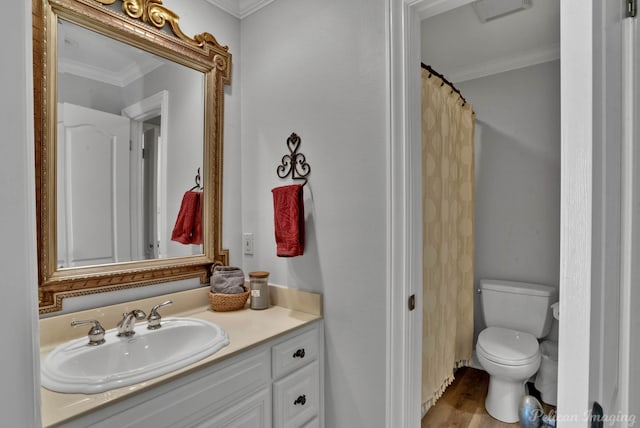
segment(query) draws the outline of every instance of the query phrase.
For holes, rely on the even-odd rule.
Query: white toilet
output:
[[[503,422],[512,423],[519,421],[518,412],[519,401],[525,393],[525,382],[537,372],[541,361],[538,339],[546,336],[549,332],[552,320],[550,305],[557,300],[557,290],[553,287],[539,284],[494,280],[480,280],[480,286],[482,307],[487,328],[480,332],[476,347],[476,353],[479,363],[490,375],[489,389],[485,403],[486,410],[493,417]]]

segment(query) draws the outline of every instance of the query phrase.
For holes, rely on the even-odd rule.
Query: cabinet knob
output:
[[[305,357],[305,352],[304,348],[302,348],[297,350],[296,350],[292,357],[295,358],[301,358],[301,359]]]
[[[293,404],[296,405],[300,404],[301,405],[305,405],[306,401],[306,395],[301,395],[295,400]]]

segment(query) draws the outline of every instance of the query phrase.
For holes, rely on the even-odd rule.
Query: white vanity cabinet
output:
[[[281,336],[270,340],[218,363],[199,369],[79,417],[60,425],[66,427],[80,427],[109,428],[117,427],[154,428],[200,427],[205,428],[297,428],[322,426],[322,382],[323,326],[322,321],[317,321]]]

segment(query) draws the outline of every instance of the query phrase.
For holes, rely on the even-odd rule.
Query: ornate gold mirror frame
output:
[[[37,228],[40,314],[62,310],[62,298],[124,289],[190,278],[200,278],[201,283],[208,283],[208,275],[212,264],[228,265],[228,251],[222,248],[222,156],[224,84],[230,83],[231,56],[226,46],[221,46],[211,34],[203,33],[189,38],[180,29],[177,15],[162,5],[162,0],[33,0],[34,114],[35,128]],[[117,263],[94,266],[58,269],[56,265],[57,239],[56,214],[57,62],[57,23],[60,18],[204,73],[204,140],[203,169],[204,196],[202,229],[204,238],[202,255]]]

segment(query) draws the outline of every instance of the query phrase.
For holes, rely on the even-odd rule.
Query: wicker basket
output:
[[[229,294],[209,292],[208,297],[211,309],[218,312],[231,311],[243,309],[251,291],[247,290],[243,293]]]

